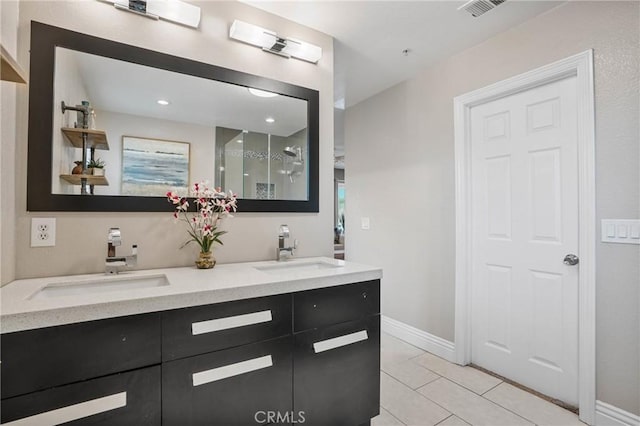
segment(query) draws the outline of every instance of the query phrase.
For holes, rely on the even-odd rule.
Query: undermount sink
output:
[[[273,274],[278,274],[290,272],[296,272],[320,270],[333,269],[342,267],[339,265],[323,262],[316,261],[312,262],[290,262],[292,263],[284,262],[275,264],[260,266],[255,266],[254,268],[260,271]]]
[[[135,277],[127,276],[120,276],[112,277],[106,276],[93,279],[53,283],[42,288],[32,295],[29,299],[35,300],[80,295],[88,295],[124,291],[135,289],[160,287],[169,285],[169,282],[164,274],[160,275],[152,275]]]

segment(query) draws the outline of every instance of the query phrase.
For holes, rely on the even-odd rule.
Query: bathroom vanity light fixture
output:
[[[161,19],[198,29],[201,17],[201,11],[200,7],[178,0],[99,0],[101,1],[113,4],[118,9],[127,11],[156,20]]]
[[[291,38],[280,37],[273,31],[251,24],[237,20],[236,19],[231,26],[229,33],[229,37],[236,40],[259,47],[264,51],[282,56],[288,58],[292,57],[316,64],[322,56],[322,48],[318,46],[297,39]]]

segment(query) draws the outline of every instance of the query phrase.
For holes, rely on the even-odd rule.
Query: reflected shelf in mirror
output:
[[[82,185],[82,179],[86,179],[88,185],[104,186],[108,186],[109,183],[105,176],[92,175],[84,174],[64,174],[59,176],[59,177],[72,185]]]
[[[101,130],[62,127],[61,130],[67,141],[77,148],[82,148],[83,141],[82,138],[83,133],[88,134],[87,143],[87,148],[91,148],[103,150],[109,150],[109,145],[107,139],[106,132]]]

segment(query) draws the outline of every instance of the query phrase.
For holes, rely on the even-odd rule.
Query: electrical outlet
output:
[[[56,230],[56,218],[32,218],[31,227],[31,247],[40,247],[55,246]]]

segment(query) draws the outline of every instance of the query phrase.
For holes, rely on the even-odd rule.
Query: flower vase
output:
[[[211,251],[205,252],[200,251],[198,259],[195,262],[198,269],[210,269],[214,267],[216,263],[216,260]]]

